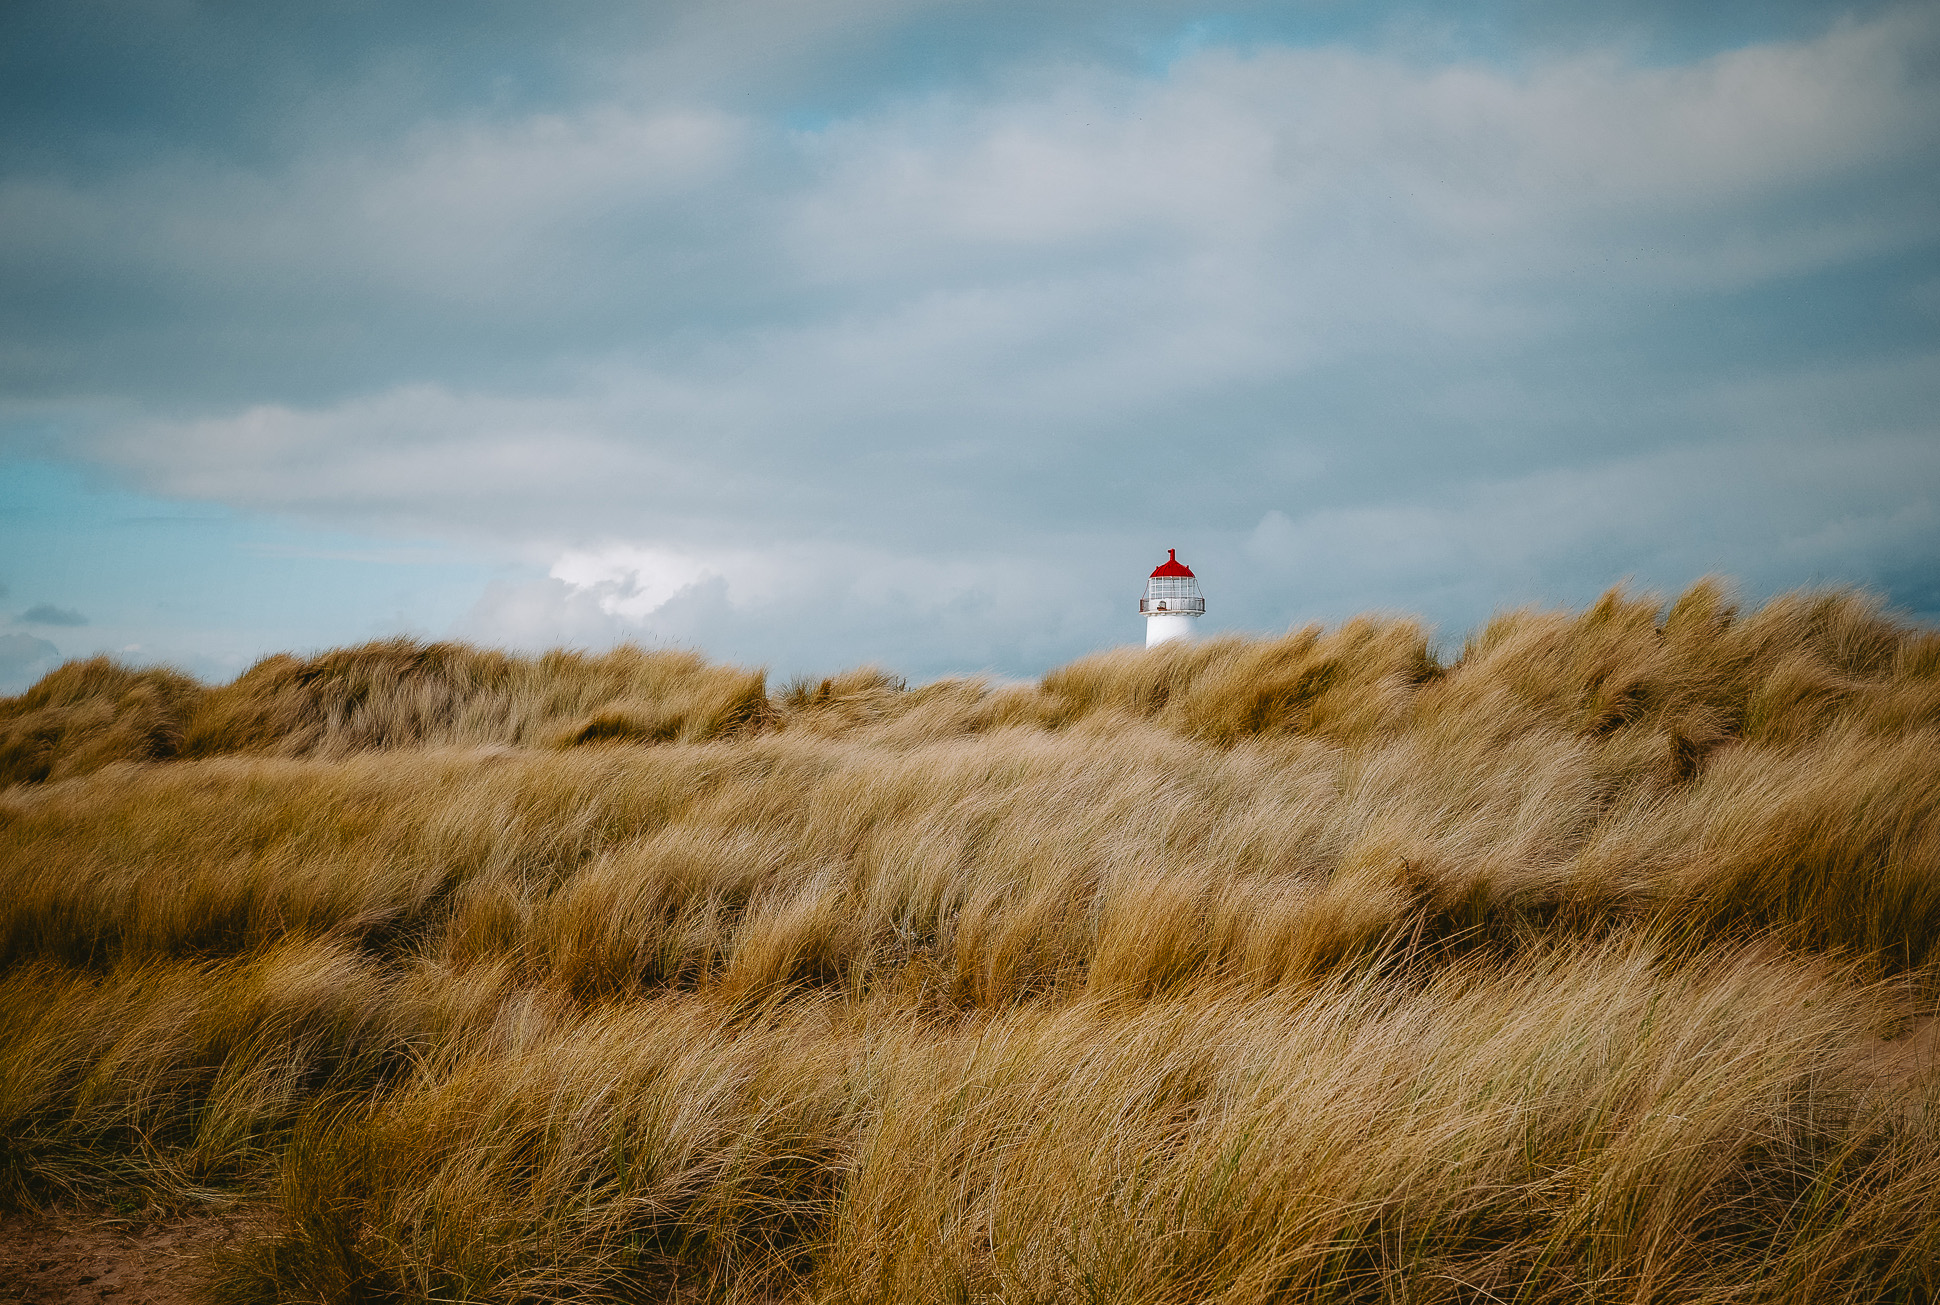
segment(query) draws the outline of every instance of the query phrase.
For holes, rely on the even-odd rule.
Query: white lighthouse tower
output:
[[[1205,604],[1193,572],[1176,559],[1176,549],[1168,549],[1168,560],[1153,569],[1140,602],[1140,612],[1147,620],[1146,648],[1175,640],[1189,639],[1192,634],[1192,621],[1204,614]]]

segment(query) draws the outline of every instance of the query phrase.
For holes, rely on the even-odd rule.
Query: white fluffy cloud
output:
[[[704,648],[714,656],[768,666],[781,674],[828,670],[870,660],[916,674],[1050,664],[1088,641],[1127,642],[1138,633],[1127,613],[1136,599],[1136,583],[1104,571],[1077,581],[1068,569],[1048,569],[1027,555],[1003,552],[937,557],[826,545],[697,555],[622,543],[563,553],[544,579],[509,580],[491,585],[459,628],[467,637],[534,649],[561,643],[598,646],[621,641]]]
[[[573,550],[562,555],[552,564],[547,578],[566,584],[570,593],[589,595],[604,614],[634,623],[642,622],[684,591],[717,573],[707,563],[674,552],[623,545],[601,550]]]

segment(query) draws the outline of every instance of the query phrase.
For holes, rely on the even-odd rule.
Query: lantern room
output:
[[[1159,565],[1150,575],[1140,605],[1140,611],[1147,621],[1146,647],[1192,637],[1192,620],[1204,615],[1205,604],[1193,572],[1176,558],[1176,549],[1168,549],[1168,561]]]

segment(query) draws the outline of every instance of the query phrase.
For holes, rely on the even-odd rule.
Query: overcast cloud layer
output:
[[[466,13],[462,32],[432,6],[210,12],[189,3],[17,6],[0,74],[0,355],[5,607],[0,689],[95,649],[228,675],[262,652],[407,632],[530,646],[675,641],[786,672],[876,661],[910,673],[1034,673],[1085,650],[1142,638],[1133,609],[1142,574],[1173,545],[1203,576],[1213,628],[1267,629],[1374,608],[1420,612],[1454,636],[1506,604],[1583,601],[1619,579],[1667,590],[1722,570],[1754,596],[1806,582],[1863,582],[1931,619],[1940,596],[1940,5],[1598,8],[1594,27],[1523,9],[1090,6],[714,3]]]

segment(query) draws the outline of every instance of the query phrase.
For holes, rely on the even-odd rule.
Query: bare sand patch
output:
[[[201,1299],[209,1270],[209,1253],[234,1240],[240,1220],[233,1214],[174,1216],[154,1219],[72,1210],[0,1216],[0,1301],[8,1305],[85,1305],[108,1301],[118,1305],[193,1305]]]

